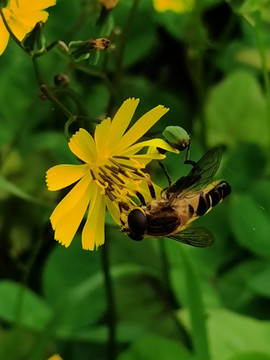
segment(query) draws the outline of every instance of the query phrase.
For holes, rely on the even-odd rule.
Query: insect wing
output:
[[[213,244],[215,241],[213,234],[206,229],[202,227],[197,227],[199,228],[189,228],[177,234],[168,236],[168,238],[172,239],[185,244],[196,247],[207,247]]]
[[[213,148],[206,153],[193,167],[187,176],[182,177],[178,180],[173,185],[166,189],[166,194],[173,194],[169,198],[169,202],[176,198],[183,198],[188,193],[193,193],[197,192],[207,186],[211,182],[219,167],[221,159],[221,150],[218,148]]]

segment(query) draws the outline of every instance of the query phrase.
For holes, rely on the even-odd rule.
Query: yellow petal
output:
[[[36,23],[41,21],[45,23],[48,17],[48,13],[45,11],[34,11],[28,12],[23,10],[23,11],[18,12],[15,17],[10,18],[8,24],[10,28],[19,41],[22,41],[26,35],[27,34],[32,31],[36,24]]]
[[[140,162],[142,158],[142,160],[148,160],[150,161],[155,159],[156,160],[164,159],[166,157],[165,155],[160,153],[157,151],[152,153],[146,154],[141,154],[129,155],[129,158],[132,159],[133,159],[139,162]]]
[[[143,196],[146,202],[153,200],[149,188],[147,181],[145,180],[146,181],[142,181],[140,185],[138,190]],[[151,183],[154,188],[156,197],[157,199],[160,195],[162,190],[159,186],[152,182]]]
[[[64,360],[57,354],[54,355],[47,359],[48,360]]]
[[[96,231],[95,236],[96,236],[95,243],[96,249],[100,246],[104,244],[105,240],[105,215],[106,209],[104,197],[102,197],[100,207],[97,223]]]
[[[104,196],[100,195],[100,190],[98,186],[94,186],[93,192],[88,212],[88,217],[82,232],[82,245],[83,249],[90,250],[94,250],[95,246],[97,247],[104,243],[104,237],[105,215],[105,205]]]
[[[85,194],[91,181],[92,181],[92,177],[88,174],[87,173],[73,188],[61,201],[56,207],[53,212],[50,218],[52,224],[54,229],[56,227],[58,222],[63,216],[71,211]]]
[[[121,225],[120,218],[120,211],[118,206],[116,202],[113,202],[106,197],[105,200],[106,206],[112,218],[115,222],[117,225]]]
[[[90,201],[92,192],[93,186],[90,186],[94,183],[90,183],[84,195],[78,202],[74,208],[69,212],[63,215],[57,223],[55,229],[54,227],[55,233],[55,239],[60,243],[66,247],[68,247],[76,233],[86,211],[88,205]]]
[[[152,139],[150,140],[149,140],[137,143],[127,148],[121,152],[121,155],[134,154],[140,151],[142,148],[147,147],[160,148],[164,150],[176,153],[178,153],[180,152],[176,149],[172,147],[165,141],[161,139]]]
[[[113,119],[111,124],[109,137],[110,147],[113,148],[117,145],[119,141],[129,125],[135,112],[140,100],[138,99],[133,98],[129,98],[123,103],[116,113]]]
[[[170,109],[164,107],[160,105],[151,110],[145,114],[124,134],[115,150],[114,151],[115,154],[120,154],[124,150],[129,147],[133,144],[140,138]]]
[[[108,148],[109,134],[111,122],[111,120],[112,119],[108,118],[104,120],[96,127],[94,137],[96,145],[97,152],[98,154],[102,154],[104,157],[109,156]]]
[[[66,165],[62,164],[64,165],[57,165],[49,169],[46,174],[46,181],[48,188],[48,190],[53,191],[55,191],[66,187],[72,184],[77,181],[89,172],[89,167],[86,165]]]
[[[19,5],[20,8],[26,10],[24,11],[42,10],[55,5],[56,4],[56,0],[37,0],[33,1],[25,0],[20,0]],[[18,0],[11,0],[11,3],[13,3]]]
[[[78,158],[87,163],[91,163],[95,161],[96,155],[96,150],[95,143],[93,138],[85,129],[81,128],[73,135],[68,144],[70,149]]]
[[[162,12],[169,11],[167,10],[173,11],[177,13],[188,12],[186,11],[191,11],[194,6],[194,0],[153,0],[154,6],[157,11]]]
[[[3,53],[8,43],[9,38],[9,34],[3,22],[1,16],[0,19],[0,40],[1,38],[0,45],[0,56]],[[3,10],[4,12],[4,9]]]

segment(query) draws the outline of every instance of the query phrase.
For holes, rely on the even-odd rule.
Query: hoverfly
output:
[[[206,247],[211,245],[214,241],[213,235],[203,227],[193,228],[187,228],[194,220],[210,211],[216,205],[232,192],[230,185],[224,181],[219,181],[213,182],[213,178],[219,167],[221,159],[221,152],[218,148],[214,148],[209,151],[197,162],[188,162],[194,166],[187,176],[182,177],[173,184],[162,191],[160,198],[152,200],[144,205],[141,205],[127,212],[126,222],[123,222],[122,230],[133,240],[141,240],[145,237],[167,237],[186,244],[197,247]]]

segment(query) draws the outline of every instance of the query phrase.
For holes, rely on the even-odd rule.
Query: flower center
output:
[[[144,166],[136,161],[124,156],[114,156],[108,158],[102,165],[98,164],[93,168],[90,171],[92,178],[101,189],[102,194],[108,195],[109,200],[120,203],[128,203],[132,206],[136,206],[135,198],[145,205],[145,200],[142,192],[142,188],[148,188],[152,197],[155,197],[155,191],[150,179],[150,176],[141,170]],[[132,166],[132,161],[135,165]]]

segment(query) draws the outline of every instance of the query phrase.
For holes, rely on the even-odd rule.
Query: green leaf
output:
[[[250,192],[252,196],[261,209],[265,209],[265,210],[270,217],[270,182],[267,180],[262,179],[255,184],[254,185],[250,190]]]
[[[161,265],[160,258],[158,250],[158,239],[145,239],[139,243],[130,239],[126,234],[120,233],[118,229],[110,227],[107,231],[107,235],[108,241],[111,241],[112,245],[110,249],[111,260],[114,267],[122,263],[127,264],[134,264],[142,266],[152,272],[153,276],[155,272],[156,277],[160,277]]]
[[[211,90],[209,100],[206,106],[206,110],[207,138],[210,146],[214,146],[219,144],[223,144],[231,146],[239,144],[239,142],[247,142],[259,144],[266,147],[269,142],[269,132],[264,130],[268,128],[268,121],[266,115],[266,103],[259,84],[257,80],[248,73],[239,71],[231,74]]]
[[[249,278],[248,283],[249,287],[260,296],[270,297],[269,278],[270,280],[270,266],[268,266],[268,267],[259,273],[254,275]]]
[[[156,43],[157,39],[154,21],[151,16],[151,1],[146,0],[139,2],[138,11],[131,13],[131,16],[135,15],[132,20],[131,25],[127,30],[125,27],[129,18],[133,1],[129,0],[125,1],[120,1],[113,13],[116,26],[121,28],[123,32],[120,36],[128,36],[125,46],[124,58],[123,59],[124,66],[128,67],[136,63],[141,60],[144,60],[147,55],[152,52],[153,47]],[[143,21],[136,21],[139,19],[143,19]],[[117,43],[116,46],[120,47]]]
[[[185,306],[189,312],[190,322],[190,330],[194,351],[194,359],[199,360],[210,359],[208,345],[208,338],[206,330],[205,313],[204,305],[202,297],[201,286],[198,275],[193,266],[188,255],[188,250],[184,246],[168,240],[168,243],[165,242],[170,266],[170,278],[171,276],[173,290],[175,294],[182,292],[183,303],[179,304],[181,306]]]
[[[155,18],[158,24],[159,24],[164,27],[169,34],[177,40],[181,40],[181,41],[185,40],[185,36],[187,32],[187,29],[190,24],[191,20],[191,12],[184,13],[180,14],[172,11],[165,11],[167,12],[157,13],[155,14]]]
[[[191,330],[193,345],[194,347],[195,359],[200,360],[206,359],[210,359],[209,353],[207,333],[206,330],[205,313],[201,290],[198,279],[195,273],[188,257],[184,251],[184,249],[179,247],[183,263],[183,266],[185,274],[185,280],[187,297],[189,304],[188,308],[189,310],[191,321]]]
[[[56,322],[52,323],[53,331],[58,338],[65,339],[81,339],[85,340],[89,334],[88,340],[94,339],[99,335],[95,333],[94,323],[102,319],[107,308],[107,303],[104,285],[104,277],[101,268],[100,252],[91,252],[82,250],[78,236],[68,249],[58,245],[51,254],[48,259],[44,269],[43,280],[43,287],[45,296],[54,309]],[[116,263],[110,268],[115,290],[116,302],[119,307],[119,319],[127,323],[131,318],[139,321],[150,323],[149,314],[145,317],[145,306],[139,307],[140,301],[132,295],[132,292],[136,293],[138,284],[138,279],[142,279],[145,276],[158,279],[156,270],[136,264],[131,264],[126,262],[121,264],[122,263]],[[162,305],[158,304],[154,306],[154,299],[152,296],[149,302],[149,308],[156,309],[162,313]],[[141,295],[144,299],[145,292],[152,294],[146,285],[146,290],[141,289]],[[142,309],[144,315],[141,319],[136,316],[136,310],[141,314]],[[133,304],[127,305],[128,301],[134,302]],[[138,326],[135,322],[129,324]],[[101,332],[104,341],[104,332]],[[122,284],[129,284],[126,287]],[[134,308],[131,313],[130,308]],[[108,241],[112,241],[111,237]]]
[[[269,217],[264,208],[261,208],[259,203],[256,202],[253,198],[248,195],[238,195],[231,198],[230,224],[234,235],[240,245],[263,258],[270,258],[270,241],[269,243],[270,226]]]
[[[44,294],[48,301],[57,311],[62,301],[70,311],[62,309],[67,315],[62,317],[62,322],[59,326],[59,332],[70,332],[70,329],[93,323],[102,316],[106,308],[106,302],[103,287],[103,281],[100,262],[100,254],[97,252],[90,252],[84,251],[81,246],[78,236],[68,249],[58,245],[50,255],[44,268],[43,277],[43,286]],[[68,296],[68,305],[66,298]]]
[[[258,180],[263,177],[267,161],[266,156],[261,147],[256,144],[240,144],[235,147],[226,153],[224,157],[224,162],[220,176],[228,181],[232,188],[232,193],[236,193],[238,191],[243,191],[252,190]]]
[[[269,7],[270,9],[270,1],[268,0],[245,0],[238,9],[238,12],[244,16],[246,18],[250,20],[251,19],[256,22],[259,16],[264,20],[270,22]]]
[[[169,108],[171,110],[150,130],[156,135],[158,131],[160,133],[159,137],[162,137],[161,133],[165,129],[167,125],[183,126],[188,132],[190,124],[185,120],[187,116],[187,109],[185,103],[176,95],[164,89],[162,82],[159,85],[159,80],[157,76],[156,83],[151,82],[143,77],[135,76],[125,77],[123,85],[126,97],[137,97],[141,99],[139,106],[136,111],[135,118],[137,118],[145,113],[159,104]],[[156,96],[157,92],[159,94],[158,103]]]
[[[259,352],[243,352],[235,355],[229,358],[228,360],[270,360],[270,355],[265,353],[265,354],[261,352],[257,351]]]
[[[32,330],[27,330],[24,328],[16,328],[14,329],[10,329],[0,330],[0,360],[4,360],[9,359],[16,360],[29,359],[29,352],[37,339],[36,333],[34,335]]]
[[[4,280],[0,282],[0,317],[4,320],[13,323],[17,322],[22,325],[34,330],[39,331],[43,330],[45,326],[51,318],[52,314],[51,308],[49,306],[44,300],[28,288],[23,288],[22,285],[11,281]]]
[[[270,344],[269,340],[270,336],[270,322],[253,319],[253,318],[241,315],[222,309],[213,309],[208,311],[208,328],[210,341],[211,359],[223,360],[227,360],[238,353],[245,352],[258,352],[264,354],[270,354]]]
[[[180,342],[171,340],[167,338],[155,336],[150,336],[133,343],[129,349],[121,354],[117,359],[120,360],[156,360],[173,359],[190,360],[192,359],[188,351]]]
[[[264,271],[266,265],[264,261],[251,259],[242,261],[234,266],[229,267],[226,272],[225,272],[219,276],[218,285],[217,289],[221,299],[222,299],[224,305],[228,308],[235,311],[243,311],[243,309],[247,309],[248,305],[255,301],[256,294],[256,290],[250,286],[249,281],[254,277],[255,277],[263,271]]]
[[[252,66],[258,69],[262,69],[262,61],[258,49],[254,48],[249,48],[245,47],[243,48],[238,50],[235,54],[235,60],[244,64]],[[266,60],[266,67],[269,71],[270,69],[270,51],[268,50],[267,49],[265,54]]]
[[[108,341],[108,325],[96,325],[92,327],[86,327],[77,329],[75,332],[69,335],[65,334],[62,339],[72,339],[73,341],[78,340],[76,341],[94,342],[98,344],[102,344],[102,345]],[[120,343],[126,343],[131,342],[141,337],[144,332],[144,330],[141,326],[134,324],[119,322],[117,324],[117,341]],[[58,332],[57,335],[60,339],[62,336]]]

